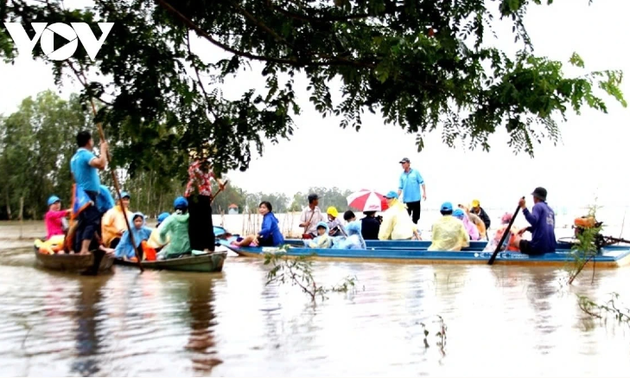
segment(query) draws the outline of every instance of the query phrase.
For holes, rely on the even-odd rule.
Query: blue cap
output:
[[[396,191],[389,191],[384,197],[389,199],[398,198],[398,195]]]
[[[56,202],[60,201],[60,198],[54,195],[53,195],[48,199],[47,204],[49,206],[55,203]]]
[[[459,208],[454,210],[452,215],[456,217],[463,217],[465,214],[463,210]]]
[[[122,191],[121,194],[121,198],[126,198],[124,197],[131,198],[129,193],[126,191]]]
[[[453,209],[452,203],[450,202],[444,202],[441,206],[441,211],[452,211]]]
[[[175,199],[173,205],[175,209],[184,209],[188,208],[188,202],[185,198],[180,196]]]
[[[161,223],[171,214],[167,212],[162,212],[164,213],[159,214],[157,218],[157,220],[160,224]]]

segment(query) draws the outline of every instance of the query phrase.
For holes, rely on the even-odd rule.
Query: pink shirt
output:
[[[45,215],[45,222],[47,230],[47,235],[46,239],[50,239],[52,236],[59,235],[64,235],[62,224],[62,218],[66,216],[68,210],[61,210],[59,211],[48,211]]]

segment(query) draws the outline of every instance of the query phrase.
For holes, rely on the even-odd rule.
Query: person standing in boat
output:
[[[538,255],[550,252],[555,252],[557,244],[555,234],[555,212],[546,204],[547,193],[546,189],[538,186],[532,193],[534,205],[531,212],[527,208],[525,199],[519,200],[519,204],[526,219],[530,226],[520,230],[514,239],[513,246],[517,246],[522,253],[532,255]],[[522,239],[522,235],[527,231],[532,233],[531,241]]]
[[[212,212],[211,204],[212,198],[212,182],[213,180],[219,184],[219,190],[224,190],[224,184],[215,177],[212,167],[204,150],[201,155],[194,153],[192,155],[193,160],[188,170],[189,178],[184,197],[188,200],[189,225],[190,245],[193,250],[209,252],[213,252],[215,248],[215,237],[213,229]]]
[[[424,180],[419,171],[410,167],[410,160],[405,157],[399,163],[402,165],[403,171],[400,176],[399,183],[398,196],[402,195],[402,202],[406,205],[408,213],[414,224],[417,224],[420,218],[421,208],[421,200],[426,201],[426,188]]]
[[[70,166],[72,174],[77,186],[81,188],[86,194],[90,198],[91,204],[79,213],[78,218],[78,226],[76,232],[76,242],[73,249],[79,249],[79,254],[88,254],[90,245],[96,234],[100,234],[100,224],[101,214],[97,207],[97,198],[100,188],[100,182],[98,170],[104,170],[107,163],[106,155],[108,147],[107,142],[102,139],[100,143],[100,157],[96,157],[92,151],[93,147],[93,141],[90,133],[84,130],[79,132],[76,138],[78,149],[71,159]]]
[[[102,241],[105,247],[112,248],[116,248],[121,239],[124,232],[127,231],[127,224],[125,220],[125,214],[129,217],[132,214],[129,208],[130,200],[130,194],[125,191],[121,191],[121,199],[116,206],[108,210],[103,216],[101,221],[102,235]],[[125,213],[123,213],[123,209],[124,207]]]
[[[310,194],[308,197],[308,206],[302,212],[300,216],[300,222],[299,227],[304,227],[304,232],[301,238],[307,239],[311,239],[318,236],[317,227],[318,222],[325,222],[324,216],[318,206],[318,202],[319,198],[317,194]]]

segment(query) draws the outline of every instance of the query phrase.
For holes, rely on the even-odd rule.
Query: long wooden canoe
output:
[[[312,255],[313,259],[320,260],[333,260],[363,262],[395,262],[429,264],[486,264],[492,253],[469,249],[459,252],[437,251],[427,251],[426,248],[383,247],[371,247],[368,243],[368,248],[364,250],[316,249],[299,247],[291,247],[286,250],[287,256],[307,256]],[[572,263],[575,259],[569,244],[559,243],[558,249],[554,252],[536,256],[531,256],[517,252],[500,252],[494,264],[526,265],[541,265],[562,266]],[[597,267],[618,267],[630,264],[630,247],[618,246],[610,246],[602,248],[602,252],[593,259]],[[231,245],[229,240],[220,240],[221,244],[241,256],[262,257],[265,252],[280,252],[280,248],[258,247],[238,247]],[[423,243],[420,241],[408,241],[412,243]]]
[[[366,240],[366,244],[368,248],[405,249],[422,249],[426,250],[430,245],[432,241],[404,240]],[[480,251],[484,249],[488,242],[486,241],[471,241],[469,247],[465,248],[465,250]],[[304,243],[302,239],[285,239],[285,244],[293,246],[304,246]]]
[[[70,254],[50,254],[40,253],[36,247],[34,247],[34,251],[37,263],[47,269],[74,272],[83,272],[92,267],[94,263],[94,256],[92,252],[88,255]],[[114,261],[114,258],[110,255],[105,255],[101,261],[99,268],[99,272],[107,271],[111,269]],[[105,252],[96,252],[100,254]]]
[[[208,254],[194,255],[188,255],[181,257],[163,260],[149,261],[143,261],[142,266],[147,269],[180,271],[197,272],[221,272],[228,252],[226,251],[216,251]],[[123,260],[121,259],[115,259],[115,265],[132,266],[137,268],[137,263]]]

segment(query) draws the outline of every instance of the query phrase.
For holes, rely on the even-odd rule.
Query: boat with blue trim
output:
[[[364,262],[388,262],[430,264],[486,264],[493,252],[483,252],[486,242],[472,242],[470,247],[458,252],[446,251],[427,251],[430,241],[366,241],[367,249],[363,250],[337,249],[321,249],[305,248],[303,242],[297,239],[288,240],[283,249],[275,247],[238,247],[231,244],[233,237],[217,241],[222,245],[241,256],[256,257],[263,257],[266,252],[274,253],[285,252],[289,257],[310,256],[316,260],[326,260]],[[563,266],[573,262],[577,259],[571,249],[571,244],[559,242],[556,252],[547,253],[535,256],[509,251],[499,253],[494,264]],[[590,260],[588,265],[596,264],[596,266],[615,268],[630,264],[630,247],[614,245],[601,248],[600,253]]]

